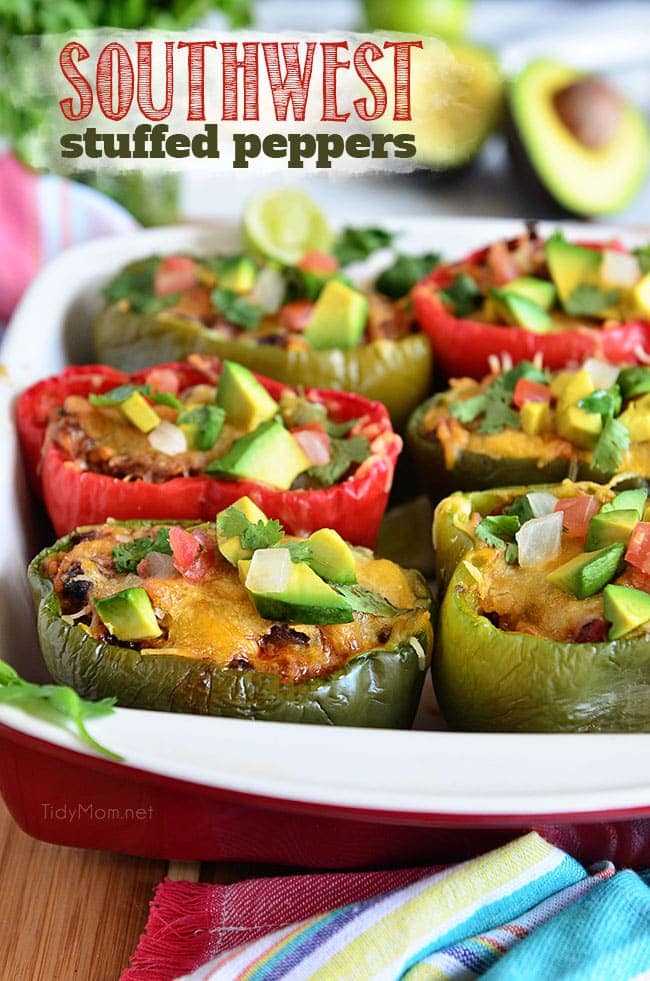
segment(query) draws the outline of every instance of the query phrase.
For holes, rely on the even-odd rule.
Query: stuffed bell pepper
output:
[[[614,363],[636,363],[650,356],[650,266],[648,247],[628,251],[617,241],[598,244],[573,244],[560,231],[543,240],[531,224],[519,238],[499,241],[455,263],[439,266],[413,290],[412,297],[416,318],[431,340],[436,362],[449,377],[469,376],[480,379],[489,371],[493,356],[508,355],[515,363],[541,353],[545,365],[553,370],[594,357]]]
[[[261,378],[238,364],[195,354],[188,362],[162,365],[130,376],[102,366],[71,367],[23,392],[17,403],[17,422],[30,480],[42,495],[57,535],[65,534],[77,526],[102,522],[108,518],[209,519],[221,508],[243,495],[249,495],[270,517],[280,519],[289,532],[302,535],[327,524],[353,543],[372,547],[386,504],[401,443],[383,406],[350,393],[305,389],[297,392],[277,382]]]
[[[234,360],[284,383],[353,391],[385,403],[396,425],[402,425],[414,407],[429,392],[431,377],[431,352],[427,338],[417,329],[408,297],[395,300],[378,292],[363,293],[341,274],[337,258],[330,253],[308,253],[294,266],[282,266],[245,254],[202,259],[186,255],[152,257],[129,265],[104,287],[105,304],[94,324],[94,354],[100,362],[131,371],[198,352]]]
[[[121,706],[277,721],[407,728],[413,721],[430,658],[433,640],[429,589],[419,573],[373,557],[367,550],[350,547],[333,529],[321,529],[305,539],[286,535],[279,521],[270,519],[246,496],[222,511],[212,523],[115,522],[78,529],[39,554],[31,563],[29,575],[38,612],[38,630],[44,658],[55,681],[69,685],[86,698],[116,697]]]
[[[433,666],[434,687],[444,717],[453,728],[477,731],[565,732],[602,731],[650,731],[650,510],[644,487],[616,492],[612,487],[566,481],[559,485],[504,489],[449,497],[437,507],[434,529],[440,581],[447,586],[440,609]]]
[[[650,482],[650,367],[638,365],[621,368],[591,358],[578,369],[555,372],[544,371],[535,363],[524,361],[511,368],[489,375],[480,382],[467,378],[452,380],[451,388],[427,401],[412,415],[407,432],[407,444],[426,492],[437,499],[456,490],[477,490],[509,485],[559,481],[567,477],[605,483],[617,474],[630,474],[637,483]]]

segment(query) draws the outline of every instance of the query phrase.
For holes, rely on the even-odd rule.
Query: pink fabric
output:
[[[76,243],[114,233],[129,231],[137,227],[137,222],[124,208],[89,187],[56,176],[36,174],[10,154],[0,155],[0,325],[8,320],[22,294],[41,266],[60,251]]]
[[[151,905],[148,923],[131,960],[131,966],[122,973],[121,981],[169,981],[193,970],[219,954],[243,943],[250,942],[293,922],[412,883],[442,867],[430,867],[389,871],[300,875],[249,880],[225,886],[165,880],[158,886]]]

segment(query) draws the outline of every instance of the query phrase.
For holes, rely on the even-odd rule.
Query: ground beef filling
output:
[[[395,563],[369,558],[364,552],[356,551],[359,584],[375,589],[400,608],[410,611],[388,619],[355,613],[355,622],[322,626],[278,623],[261,618],[239,579],[238,573],[216,550],[213,567],[199,584],[188,583],[173,567],[171,556],[149,563],[142,559],[135,573],[117,573],[113,560],[113,546],[144,536],[142,531],[118,525],[107,525],[77,536],[70,551],[57,553],[46,560],[42,571],[51,580],[63,614],[96,639],[139,649],[143,655],[175,655],[191,658],[204,658],[220,666],[276,674],[286,682],[300,682],[328,674],[345,665],[352,657],[377,648],[395,648],[417,634],[431,635],[430,613],[419,604],[406,575]],[[154,641],[125,644],[111,637],[93,608],[93,601],[132,586],[141,586],[147,591],[163,634]],[[152,566],[157,568],[157,576],[148,575]],[[152,537],[158,525],[145,533]]]

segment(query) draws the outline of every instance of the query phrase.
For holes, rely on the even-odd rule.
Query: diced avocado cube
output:
[[[609,633],[609,640],[617,640],[650,620],[650,594],[631,587],[616,585],[608,585],[604,591],[604,611],[606,619],[612,624]]]
[[[535,436],[548,432],[551,428],[551,413],[548,403],[542,402],[527,402],[520,408],[520,418],[522,430],[528,435]]]
[[[254,430],[263,422],[275,416],[279,411],[279,406],[249,369],[235,362],[225,360],[223,364],[218,386],[216,402],[225,412],[227,421],[232,425],[247,432]]]
[[[349,546],[339,534],[334,529],[320,529],[310,535],[307,541],[311,549],[311,556],[307,562],[316,574],[326,580],[341,584],[352,584],[357,582],[356,567],[354,556]]]
[[[547,581],[579,599],[584,599],[597,593],[615,576],[625,548],[624,543],[615,543],[596,551],[582,553],[557,568],[547,576]]]
[[[119,407],[128,420],[141,431],[146,434],[150,432],[158,426],[162,420],[156,412],[149,404],[140,392],[133,392],[125,401],[121,402]]]
[[[94,602],[95,609],[102,621],[113,636],[122,641],[137,641],[156,638],[162,633],[158,623],[149,596],[143,587],[131,587],[103,599],[99,599]]]
[[[638,520],[642,519],[648,495],[646,488],[638,488],[623,491],[616,495],[613,500],[604,504],[601,509],[600,514],[618,510],[626,510],[631,509],[635,511]]]
[[[497,312],[506,322],[537,333],[545,333],[551,328],[552,324],[551,318],[545,309],[534,302],[505,288],[492,287],[489,292],[489,297],[496,304]]]
[[[626,426],[629,433],[630,439],[633,443],[638,443],[650,441],[650,394],[642,396],[631,402],[618,418],[621,423]]]
[[[326,583],[305,563],[292,563],[289,578],[286,586],[281,592],[271,593],[250,592],[254,605],[263,618],[282,622],[312,624],[344,623],[354,621],[353,612],[348,602],[342,596]],[[250,579],[249,567],[246,583]]]
[[[607,512],[602,510],[591,518],[585,544],[585,551],[590,552],[602,548],[615,542],[622,542],[627,544],[634,528],[640,519],[636,509],[622,509]]]
[[[344,349],[355,347],[359,342],[365,329],[368,312],[368,300],[363,294],[339,280],[333,279],[326,283],[314,307],[313,313],[302,336],[315,350]]]
[[[619,374],[617,380],[624,402],[650,392],[650,368],[644,366],[638,365],[622,369]]]
[[[575,405],[571,405],[561,413],[556,413],[556,427],[559,435],[576,446],[585,449],[593,449],[602,430],[602,418],[594,413],[589,413]]]
[[[632,293],[632,304],[634,314],[647,319],[650,318],[650,271],[644,275],[633,288]]]
[[[576,372],[565,371],[561,371],[552,376],[549,385],[552,394],[555,399],[559,399],[567,386],[572,380]]]
[[[511,281],[502,287],[503,291],[516,294],[530,301],[548,312],[553,306],[557,297],[557,292],[553,283],[548,280],[530,276],[523,276]]]
[[[259,425],[256,429],[235,441],[224,456],[211,462],[206,468],[206,472],[214,475],[238,479],[258,480],[284,490],[289,488],[298,475],[311,467],[311,462],[300,446],[298,442],[284,426],[273,419]]]
[[[219,519],[228,509],[224,509],[217,517],[217,542],[219,551],[231,565],[237,566],[238,562],[250,558],[253,553],[253,549],[246,549],[242,548],[239,534],[226,537],[219,531]],[[266,522],[267,518],[263,511],[247,496],[243,496],[233,503],[230,507],[242,513],[251,523],[256,524],[260,521]]]
[[[574,405],[583,398],[592,393],[595,389],[594,383],[588,371],[581,369],[573,374],[563,382],[561,389],[558,393],[553,391],[553,385],[551,384],[552,393],[556,395],[558,412],[561,412],[569,406]]]
[[[577,286],[584,284],[598,284],[602,255],[600,251],[577,245],[567,242],[561,233],[556,233],[547,240],[545,247],[545,253],[550,273],[554,283],[557,288],[560,299],[564,305]]]
[[[220,265],[217,281],[218,288],[228,289],[240,294],[247,294],[253,289],[257,275],[257,268],[254,262],[247,256],[239,256],[224,260]]]

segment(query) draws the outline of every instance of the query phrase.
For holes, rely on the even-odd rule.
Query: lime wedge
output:
[[[324,215],[312,199],[303,192],[293,189],[280,189],[255,195],[248,202],[244,210],[243,225],[244,239],[250,249],[284,264],[294,264],[306,253],[313,250],[327,252],[331,247],[333,238]]]

